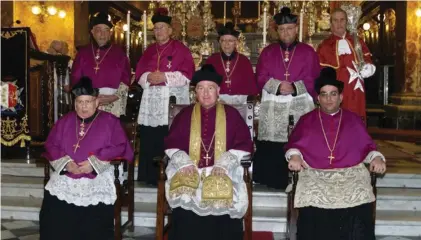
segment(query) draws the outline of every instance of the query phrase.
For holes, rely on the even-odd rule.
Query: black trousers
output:
[[[330,240],[375,240],[375,228],[372,215],[373,211],[373,203],[366,204],[363,204],[352,208],[336,209],[324,209],[312,207],[299,208],[299,215],[297,225],[297,240],[313,240],[317,239]]]
[[[172,225],[169,231],[169,235],[168,240],[239,240],[243,240],[243,224],[242,219],[232,219],[229,215],[215,216],[200,216],[191,211],[185,210],[181,208],[174,208],[172,214]]]
[[[253,181],[260,184],[265,185],[271,188],[280,189],[285,189],[288,184],[288,163],[286,162],[285,155],[284,147],[286,143],[273,142],[267,141],[256,141],[256,151],[253,158]]]
[[[151,127],[147,126],[139,125],[139,140],[140,142],[138,172],[138,181],[144,181],[148,184],[157,185],[158,175],[159,171],[159,167],[154,160],[155,157],[163,157],[165,153],[164,152],[164,139],[168,134],[168,126]]]
[[[46,189],[44,192],[44,197],[39,217],[40,225],[40,240],[106,240],[114,240],[114,206],[101,203],[94,206],[83,207],[74,205],[58,199],[57,197],[50,194]]]

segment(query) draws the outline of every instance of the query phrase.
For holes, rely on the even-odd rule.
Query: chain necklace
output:
[[[95,55],[93,44],[90,46],[92,47],[92,51],[95,63],[96,63],[96,65],[93,69],[95,70],[95,74],[97,74],[98,70],[100,69],[99,66],[105,58],[109,51],[111,50],[112,46],[112,45],[108,48],[102,59],[98,62],[98,61],[100,57],[99,52],[100,52],[100,48],[97,49],[97,54]]]
[[[281,50],[281,55],[283,60],[282,62],[286,72],[285,73],[284,75],[286,79],[284,80],[287,81],[288,81],[288,77],[290,76],[289,72],[289,68],[293,58],[296,48],[297,47],[294,47],[291,57],[290,61],[288,57],[288,61],[285,60],[287,59],[284,59],[282,47]],[[285,62],[289,62],[287,66]]]
[[[202,137],[201,139],[201,143],[204,150],[206,154],[206,156],[204,158],[206,162],[206,166],[208,165],[208,161],[212,158],[212,154],[210,157],[209,154],[210,150],[213,144],[213,143],[215,136],[215,132],[214,132],[211,142],[208,147],[208,148],[207,150],[204,144]]]
[[[94,122],[100,113],[101,112],[98,112],[94,119],[93,119],[86,132],[83,132],[82,128],[78,135],[78,128],[77,130],[78,122],[78,118],[76,114],[76,136],[77,142],[74,146],[73,144],[74,149],[74,153],[76,153],[77,149],[80,148],[80,143],[84,138],[87,134]],[[82,124],[84,128],[84,119],[81,125],[82,127]]]
[[[168,44],[164,48],[161,52],[159,51],[158,46],[160,44],[156,43],[156,49],[158,57],[157,60],[157,67],[156,72],[160,72],[159,71],[161,56],[165,51],[168,47],[169,46],[171,45],[172,41],[173,40],[169,40]]]
[[[221,59],[222,66],[223,66],[226,77],[226,79],[225,83],[228,84],[229,87],[231,83],[231,76],[233,73],[240,57],[238,56],[237,55],[236,60],[232,69],[232,72],[229,67],[230,63],[230,61],[227,61],[227,65],[225,66],[222,56],[222,52],[220,55]]]
[[[342,118],[342,110],[340,110],[340,118],[338,127],[337,131],[333,145],[333,147],[331,148],[327,138],[327,136],[325,132],[321,116],[321,112],[319,107],[319,117],[321,126],[326,143],[328,148],[330,152],[330,156],[328,156],[329,161],[330,165],[332,164],[332,160],[336,158],[333,155],[334,150],[335,150],[338,137],[340,129]]]

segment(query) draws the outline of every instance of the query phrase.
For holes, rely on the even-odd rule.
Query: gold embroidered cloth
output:
[[[348,208],[375,201],[375,197],[372,189],[370,176],[369,172],[363,163],[356,166],[348,168],[324,170],[318,169],[306,169],[299,173],[299,179],[297,183],[295,198],[295,207],[299,208],[311,206],[320,208],[331,209]]]

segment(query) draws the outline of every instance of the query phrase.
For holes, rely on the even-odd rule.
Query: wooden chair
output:
[[[167,178],[165,171],[169,158],[167,156],[155,159],[159,165],[159,174],[158,185],[157,206],[156,231],[156,240],[163,240],[168,231],[171,226],[172,222],[171,216],[172,210],[166,199],[165,192],[165,182]],[[248,200],[249,202],[247,211],[244,217],[244,240],[252,240],[252,188],[251,177],[249,173],[249,169],[251,165],[251,156],[247,156],[241,160],[241,164],[244,168],[244,174],[243,178],[246,184],[248,195]],[[253,132],[253,103],[249,102],[247,104],[232,106],[238,109],[245,120],[252,134]],[[183,108],[189,105],[178,105],[170,103],[169,110],[169,127],[175,117]],[[167,217],[167,224],[165,224],[165,217]]]
[[[122,158],[118,158],[110,162],[114,168],[114,174],[115,178],[114,183],[116,188],[117,198],[114,207],[114,223],[115,227],[114,232],[114,240],[121,240],[125,230],[134,231],[134,162],[129,162]],[[136,149],[137,127],[137,120],[142,92],[139,86],[134,85],[129,88],[126,111],[126,116],[121,116],[121,121],[124,129],[132,145],[133,149]],[[50,177],[50,170],[51,166],[48,160],[44,163],[44,186],[46,185]],[[123,171],[127,172],[127,179],[121,184],[119,179],[120,171],[119,167],[123,164]],[[122,209],[127,210],[128,218],[124,223],[122,223],[121,216]]]

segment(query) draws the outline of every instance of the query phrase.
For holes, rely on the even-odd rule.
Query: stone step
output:
[[[388,188],[378,187],[377,206],[377,210],[388,210],[421,211],[421,189],[407,188]],[[43,178],[39,177],[20,177],[3,175],[1,181],[1,192],[2,196],[13,197],[22,197],[43,198]],[[287,207],[287,195],[283,192],[278,191],[264,187],[265,186],[256,185],[253,190],[253,206],[256,208],[260,207],[285,208]],[[135,202],[140,203],[152,203],[156,204],[157,198],[157,188],[148,187],[138,182],[135,182]]]
[[[388,173],[383,176],[378,178],[377,183],[378,188],[379,187],[404,188],[421,188],[421,173]],[[36,164],[32,163],[28,164],[26,163],[6,162],[2,162],[1,167],[2,175],[18,176],[25,177],[44,177],[44,169],[42,164]],[[134,175],[135,179],[137,178],[137,168]]]
[[[421,236],[421,211],[397,211],[379,210],[376,215],[376,235],[401,236]],[[4,219],[30,220],[37,221],[39,218],[39,212],[42,201],[42,198],[26,197],[12,197],[2,196],[1,217]],[[258,231],[271,231],[275,233],[285,232],[286,220],[286,208],[280,208],[258,207],[253,210],[253,230]],[[156,207],[154,203],[136,203],[135,209],[134,220],[135,226],[151,227],[155,226]],[[123,221],[127,219],[127,214],[123,212]]]

